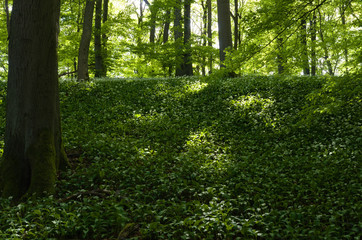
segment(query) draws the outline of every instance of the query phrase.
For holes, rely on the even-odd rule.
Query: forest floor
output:
[[[357,239],[361,238],[362,218],[361,191],[362,101],[361,76],[341,77],[286,77],[246,76],[232,79],[198,78],[142,79],[106,79],[87,82],[62,81],[60,86],[63,138],[71,166],[66,172],[60,172],[56,195],[14,205],[7,199],[0,199],[0,239],[233,239]],[[2,154],[5,116],[5,83],[0,81],[0,155]]]

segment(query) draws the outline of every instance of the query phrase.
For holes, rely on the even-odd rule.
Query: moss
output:
[[[70,166],[69,160],[68,160],[66,152],[65,152],[63,144],[61,144],[59,152],[59,158],[57,160],[57,170],[59,170],[63,171],[68,167]]]
[[[11,196],[15,199],[20,199],[27,190],[29,186],[29,167],[27,162],[21,161],[14,157],[8,156],[4,156],[0,166],[1,183],[0,186],[1,196],[6,198]]]
[[[54,135],[48,130],[42,130],[36,140],[29,147],[26,153],[26,155],[29,160],[30,165],[31,169],[31,179],[30,186],[28,190],[27,194],[30,195],[35,193],[36,195],[51,194],[55,192],[56,170],[56,154],[54,140]]]

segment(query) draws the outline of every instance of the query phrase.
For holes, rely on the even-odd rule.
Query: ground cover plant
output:
[[[22,203],[12,203],[10,199],[0,199],[0,239],[245,239],[361,239],[361,140],[361,112],[361,75],[343,77],[283,77],[249,76],[232,79],[215,78],[121,79],[105,79],[86,82],[62,81],[60,85],[61,106],[64,142],[72,167],[60,174],[56,195],[40,199],[31,199]],[[2,154],[5,116],[5,82],[0,82],[0,155]]]

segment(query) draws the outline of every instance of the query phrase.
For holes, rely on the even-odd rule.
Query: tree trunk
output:
[[[95,1],[93,0],[87,0],[85,10],[82,35],[79,49],[78,62],[78,80],[89,80],[88,65],[88,60],[89,50],[92,32],[92,24],[94,8]]]
[[[234,0],[234,48],[236,51],[238,47],[239,31],[239,20],[238,22],[239,18],[238,7],[238,1],[240,0]]]
[[[9,66],[6,123],[4,155],[0,165],[0,189],[3,197],[13,196],[16,200],[26,195],[36,194],[40,196],[46,193],[50,194],[55,192],[56,173],[58,169],[63,168],[67,165],[67,159],[62,145],[60,121],[57,61],[57,38],[60,2],[56,0],[49,0],[45,1],[35,0],[20,1],[14,0],[10,26],[9,53]]]
[[[107,63],[106,65],[108,53],[107,47],[108,37],[105,32],[107,31],[103,31],[102,38],[102,48],[103,72],[103,76],[106,77],[107,75]],[[108,18],[109,0],[103,0],[103,18],[102,23],[103,21],[103,26],[105,26],[105,24],[108,20]]]
[[[319,33],[321,39],[322,45],[324,52],[324,58],[326,62],[328,70],[329,75],[333,76],[334,74],[333,67],[332,69],[332,64],[329,58],[329,55],[327,45],[324,39],[324,35],[322,29],[322,16],[320,10],[319,12],[319,18],[320,16],[319,22],[320,26]]]
[[[207,46],[207,38],[206,40],[207,32],[207,23],[208,25],[207,18],[207,7],[204,2],[204,0],[202,0],[201,3],[203,13],[202,18],[202,27],[203,25],[202,34],[203,38],[202,39],[202,46],[205,47]],[[206,74],[206,55],[203,55],[202,58],[202,62],[201,66],[202,76],[205,76]]]
[[[184,9],[184,45],[185,49],[184,58],[184,75],[191,76],[193,75],[193,71],[191,55],[191,0],[185,0]]]
[[[310,74],[309,63],[308,55],[307,38],[307,34],[306,21],[307,20],[303,19],[301,21],[301,35],[302,53],[302,59],[303,73],[304,75],[308,75]]]
[[[281,37],[280,36],[277,40],[278,48],[277,58],[278,68],[278,74],[284,74],[285,70],[285,62],[283,50],[284,46],[283,42],[283,38]]]
[[[348,65],[348,36],[344,35],[343,44],[344,42],[344,58],[346,67],[346,71],[347,73],[349,72]],[[341,16],[341,20],[343,28],[344,33],[346,33],[346,22],[345,11],[347,7],[347,5],[342,4],[341,9],[340,7]]]
[[[316,53],[316,17],[315,12],[313,12],[313,16],[311,22],[310,20],[311,32],[311,75],[314,76],[316,75],[316,66],[317,62]]]
[[[5,6],[6,19],[6,23],[8,35],[9,37],[10,23],[10,15],[9,11],[8,0],[5,0],[4,4],[5,4],[4,8]]]
[[[206,5],[207,3],[207,10],[208,14],[207,19],[208,19],[207,28],[208,46],[211,48],[212,48],[212,0],[207,0]],[[212,73],[213,67],[213,58],[212,53],[210,53],[209,58],[209,74]]]
[[[174,8],[174,32],[176,51],[175,61],[176,71],[175,75],[177,76],[181,76],[183,75],[182,62],[183,61],[182,56],[182,43],[181,45],[182,35],[181,16],[181,0],[176,0],[176,5]]]
[[[163,41],[162,41],[164,45],[167,41],[168,43],[169,36],[170,20],[170,14],[171,14],[169,10],[166,11],[165,20],[163,32]]]
[[[102,0],[96,0],[95,22],[94,36],[94,40],[95,60],[95,77],[103,77],[104,75],[103,65],[102,46],[101,34],[102,30]]]
[[[170,20],[171,13],[170,10],[167,10],[165,16],[165,20],[163,32],[163,36],[162,43],[165,44],[168,42],[169,38]],[[163,63],[163,69],[165,73],[167,72],[169,77],[170,76],[172,75],[172,66],[167,62],[168,63]]]
[[[226,66],[222,63],[225,61],[225,57],[226,55],[225,50],[232,47],[232,36],[231,31],[230,10],[230,5],[229,0],[217,0],[217,4],[218,20],[219,44],[220,64],[221,68]]]

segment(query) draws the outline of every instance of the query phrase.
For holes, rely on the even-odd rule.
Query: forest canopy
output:
[[[341,75],[361,70],[361,49],[362,43],[360,14],[362,10],[361,4],[354,0],[313,0],[309,1],[293,0],[236,0],[229,3],[232,41],[231,45],[225,49],[226,58],[223,64],[230,71],[240,74],[256,74],[323,75]],[[177,1],[171,0],[135,0],[131,1],[121,0],[93,0],[88,3],[93,12],[89,13],[91,25],[89,29],[88,64],[89,76],[94,77],[106,76],[113,77],[144,77],[186,75],[206,75],[219,68],[220,62],[218,52],[219,48],[217,2],[212,0]],[[79,67],[78,59],[81,55],[80,41],[85,33],[86,0],[63,0],[61,6],[59,44],[59,75],[66,77],[75,77]],[[5,79],[8,71],[7,50],[8,33],[7,28],[13,1],[8,0],[0,13],[0,76]],[[193,69],[186,71],[187,66]]]

